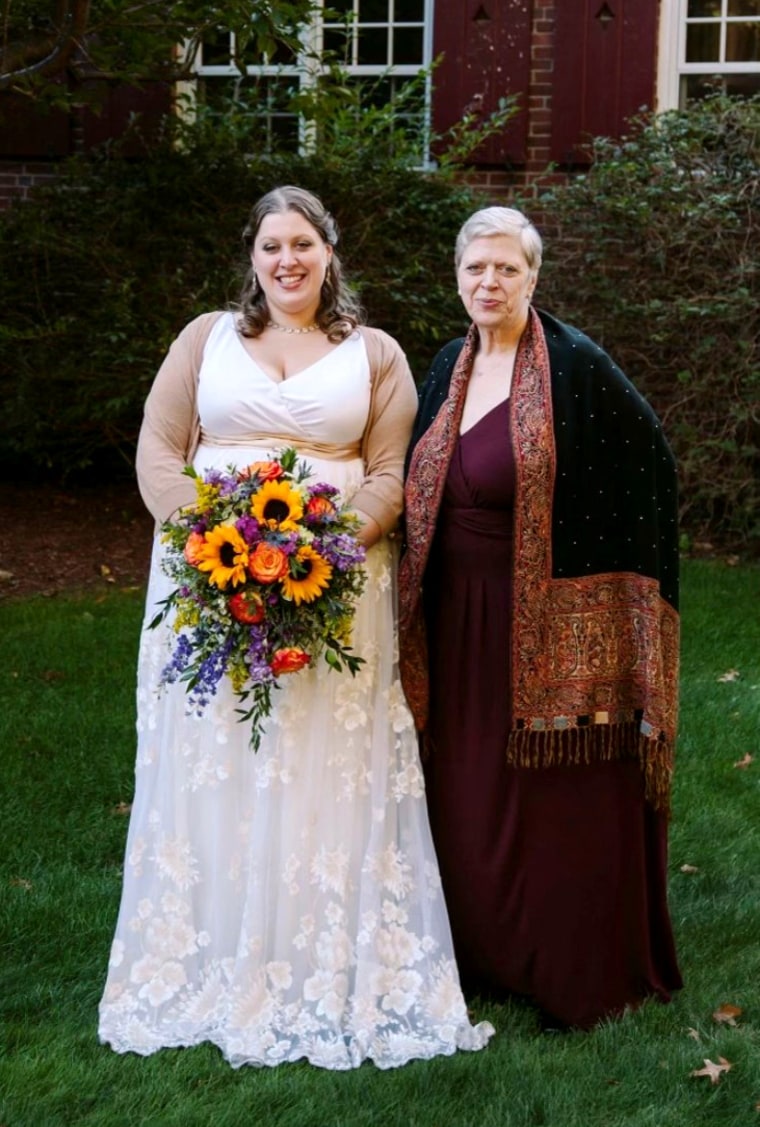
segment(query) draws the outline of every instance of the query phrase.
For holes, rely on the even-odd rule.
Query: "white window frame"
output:
[[[313,22],[305,27],[301,37],[305,52],[293,63],[285,65],[267,65],[266,63],[246,66],[246,76],[296,79],[302,88],[313,86],[320,78],[321,68],[314,64],[314,54],[322,54],[325,27],[330,28],[339,26],[338,22],[325,25],[319,14]],[[414,77],[424,68],[429,68],[433,58],[433,23],[435,0],[422,0],[422,58],[419,63],[396,64],[389,60],[384,64],[357,64],[358,35],[353,37],[352,47],[353,61],[344,68],[351,77],[400,79]],[[198,79],[241,78],[241,71],[234,65],[202,65],[202,46],[192,65]],[[370,21],[356,26],[372,28],[387,26],[389,30],[389,54],[392,50],[392,31],[395,26],[421,26],[419,21],[395,24],[395,0],[389,0],[389,21]],[[197,97],[196,80],[178,84],[176,93],[181,94],[186,113],[190,116]],[[428,136],[430,130],[432,86],[429,74],[425,86],[425,115],[424,162],[428,162]],[[299,140],[301,152],[308,151],[313,143],[312,134],[304,123],[299,122]],[[354,13],[360,10],[360,0],[353,0]],[[321,0],[322,7],[330,7],[329,0]]]
[[[681,91],[682,79],[690,75],[714,76],[744,74],[760,75],[760,60],[744,62],[687,63],[686,55],[688,0],[661,0],[657,84],[657,109],[662,110],[679,108],[681,104]],[[728,17],[728,0],[721,0],[722,10],[719,18],[721,23],[720,44],[721,58],[725,57],[726,31],[729,23],[753,21],[753,16]],[[689,22],[714,22],[714,18]]]

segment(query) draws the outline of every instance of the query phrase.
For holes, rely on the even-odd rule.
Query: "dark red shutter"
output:
[[[558,0],[555,6],[555,48],[553,80],[551,156],[553,160],[563,165],[588,162],[588,136],[619,136],[624,132],[626,120],[645,106],[653,108],[655,98],[658,0]]]
[[[56,159],[67,155],[70,150],[70,128],[68,114],[56,109],[48,110],[41,108],[28,98],[9,92],[3,92],[0,96],[0,158],[31,158],[41,160]]]
[[[0,158],[30,158],[42,160],[64,157],[74,150],[73,139],[76,117],[57,109],[50,110],[18,95],[3,92],[0,96]],[[155,132],[162,118],[171,109],[171,88],[165,83],[148,83],[142,88],[112,85],[100,80],[91,80],[89,85],[101,110],[84,109],[81,115],[83,148],[87,150],[105,141],[118,139],[125,133],[133,113],[139,115],[142,134],[149,136]],[[142,147],[136,141],[125,148],[124,155],[139,155]]]
[[[530,56],[531,0],[436,0],[434,16],[434,57],[443,54],[444,58],[433,74],[433,124],[436,132],[443,133],[473,108],[487,114],[498,107],[499,99],[510,94],[520,94],[522,109],[506,130],[483,145],[476,155],[477,163],[502,165],[506,162],[524,163],[526,156],[527,118],[524,107],[529,84]]]
[[[169,112],[171,107],[171,88],[165,83],[147,83],[141,88],[100,83],[95,79],[93,83],[100,102],[100,111],[85,110],[83,116],[83,143],[86,150],[103,142],[120,138],[128,128],[132,115],[138,115],[141,133],[146,136],[154,134],[161,118]],[[128,148],[124,155],[139,155],[141,146],[136,142],[131,153]]]

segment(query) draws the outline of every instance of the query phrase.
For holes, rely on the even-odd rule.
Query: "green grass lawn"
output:
[[[0,626],[5,664],[1,677],[0,936],[0,1127],[197,1127],[604,1127],[760,1127],[760,569],[689,561],[684,566],[682,708],[671,841],[671,907],[686,987],[668,1007],[650,1002],[635,1014],[586,1034],[545,1034],[528,1006],[474,1006],[477,1018],[490,1018],[498,1032],[486,1050],[382,1072],[369,1065],[350,1073],[329,1073],[304,1065],[233,1071],[212,1046],[162,1052],[152,1057],[119,1056],[96,1041],[97,1010],[119,900],[121,865],[132,788],[134,671],[142,594],[116,591],[102,597],[38,599],[0,605]],[[733,1066],[716,1084],[690,1073],[722,1057]],[[725,1002],[742,1008],[736,1026],[716,1022],[711,1015]],[[755,757],[747,767],[735,766],[748,754]]]

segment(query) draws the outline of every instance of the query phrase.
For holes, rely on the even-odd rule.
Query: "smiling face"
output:
[[[518,237],[509,235],[494,235],[473,239],[465,248],[457,270],[457,279],[460,296],[469,316],[479,328],[496,332],[505,331],[521,331],[527,321],[530,299],[536,284],[537,271],[529,267]]]
[[[296,210],[267,214],[262,221],[253,241],[251,261],[273,319],[303,323],[314,320],[319,307],[321,288],[333,250],[308,220]]]

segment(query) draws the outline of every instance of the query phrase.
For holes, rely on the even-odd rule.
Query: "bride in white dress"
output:
[[[391,337],[359,327],[334,254],[335,225],[317,198],[291,186],[270,193],[257,203],[245,234],[253,265],[242,298],[242,314],[207,314],[188,325],[170,350],[149,397],[137,458],[142,495],[159,521],[194,499],[194,486],[181,470],[190,458],[198,471],[248,465],[293,445],[312,468],[314,480],[332,483],[362,520],[368,581],[354,620],[353,648],[365,661],[356,677],[331,671],[324,661],[283,679],[257,753],[250,750],[248,726],[237,721],[235,694],[225,680],[202,716],[189,714],[182,684],[158,688],[175,636],[169,623],[146,628],[172,585],[161,569],[161,540],[154,549],[138,669],[138,752],[121,905],[100,1012],[99,1038],[119,1052],[151,1053],[163,1047],[215,1042],[232,1065],[272,1065],[302,1059],[333,1070],[357,1067],[367,1058],[383,1068],[485,1045],[494,1029],[486,1022],[471,1026],[460,987],[427,815],[415,730],[398,681],[394,612],[396,559],[387,533],[400,512],[402,464],[417,398],[404,356]]]

